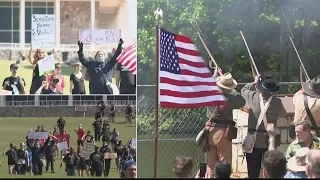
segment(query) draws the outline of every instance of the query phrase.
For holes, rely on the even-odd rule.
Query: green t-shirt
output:
[[[292,157],[295,156],[296,151],[306,146],[303,143],[299,143],[297,139],[295,140],[288,146],[285,156],[287,161]],[[320,149],[320,138],[316,137],[317,136],[312,136],[313,140],[312,144],[310,149]]]

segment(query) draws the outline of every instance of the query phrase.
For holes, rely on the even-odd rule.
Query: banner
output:
[[[40,139],[46,140],[48,137],[48,132],[29,132],[28,135],[28,139],[39,139],[42,140]]]
[[[58,152],[59,151],[66,150],[68,149],[68,145],[66,141],[62,141],[64,142],[57,143]]]
[[[43,75],[45,73],[43,72],[50,71],[51,71],[55,69],[54,59],[54,55],[52,54],[48,56],[39,61],[38,62],[39,72],[39,76]]]
[[[82,155],[83,155],[85,159],[90,159],[90,155],[95,152],[95,144],[87,143],[84,144],[84,149],[82,153]]]
[[[92,31],[90,30],[92,29],[80,29],[79,32],[79,40],[85,44],[89,44],[93,43],[97,44],[110,43],[118,43],[121,37],[121,30],[119,29],[96,29]]]
[[[38,14],[33,14],[31,18],[32,23],[31,36],[32,48],[35,49],[52,49],[54,48],[55,36],[55,19],[54,15]]]

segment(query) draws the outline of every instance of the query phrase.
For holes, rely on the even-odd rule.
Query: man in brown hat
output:
[[[237,137],[232,137],[232,135],[236,134],[235,122],[233,120],[233,109],[239,109],[245,105],[245,100],[241,96],[235,89],[237,86],[237,82],[233,78],[231,74],[228,72],[217,78],[217,84],[221,90],[227,102],[227,106],[223,107],[216,107],[217,109],[216,114],[214,115],[212,123],[208,124],[210,133],[208,140],[209,147],[206,153],[207,167],[207,177],[213,177],[213,172],[215,164],[219,161],[225,161],[232,165],[232,139],[235,139]],[[212,114],[214,107],[208,107],[208,112]],[[209,114],[207,118],[210,118]]]
[[[320,80],[319,78],[315,78],[311,80],[312,81],[302,83],[302,89],[294,94],[293,99],[293,103],[295,107],[295,114],[293,124],[299,123],[299,122],[303,121],[307,121],[311,123],[312,125],[312,130],[316,130],[317,126],[318,128],[320,124],[320,119],[317,117],[320,117]],[[308,106],[307,108],[309,109],[312,115],[310,118],[306,111],[306,105]],[[314,121],[313,123],[311,119],[309,119],[313,117]]]
[[[265,152],[268,150],[268,141],[269,137],[263,122],[256,128],[259,116],[262,110],[260,104],[265,105],[271,96],[270,104],[267,110],[266,109],[265,119],[267,123],[273,123],[276,127],[277,118],[281,118],[286,115],[286,111],[283,106],[282,101],[278,98],[272,96],[279,90],[279,86],[276,84],[275,80],[270,77],[267,77],[262,79],[258,76],[256,76],[255,81],[244,86],[241,91],[241,95],[246,101],[250,108],[249,112],[248,123],[248,135],[256,134],[256,139],[254,143],[253,148],[251,153],[246,153],[246,158],[249,178],[259,178],[260,171],[261,167],[261,162]]]

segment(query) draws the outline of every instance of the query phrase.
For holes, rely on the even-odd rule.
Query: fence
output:
[[[207,121],[206,112],[206,108],[190,109],[171,109],[159,108],[159,136],[157,162],[157,178],[166,178],[175,177],[172,171],[173,167],[173,162],[176,156],[181,155],[193,157],[194,164],[193,173],[195,174],[199,167],[199,163],[204,160],[204,153],[201,153],[197,147],[195,142],[195,138],[198,133],[203,127],[204,123]],[[154,139],[154,109],[156,89],[154,85],[138,85],[137,103],[138,105],[137,109],[138,119],[137,128],[138,158],[137,160],[139,169],[138,173],[138,177],[142,178],[153,177]],[[298,82],[284,82],[280,83],[279,82],[280,88],[279,94],[293,94],[301,88],[300,83]],[[239,92],[246,83],[239,83],[237,89]]]
[[[111,102],[116,106],[124,106],[129,104],[132,105],[136,105],[136,95],[7,95],[5,96],[0,96],[0,107],[24,107],[43,106],[41,107],[48,106],[96,106],[99,100],[103,100],[107,104],[111,104]]]

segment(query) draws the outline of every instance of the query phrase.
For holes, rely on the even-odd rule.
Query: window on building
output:
[[[0,43],[18,43],[19,41],[19,36],[16,36],[16,33],[20,34],[19,33],[19,2],[0,2]]]
[[[25,43],[30,43],[31,41],[31,29],[32,25],[31,18],[32,14],[54,14],[54,3],[52,2],[26,2],[25,5],[26,6],[25,13]]]

